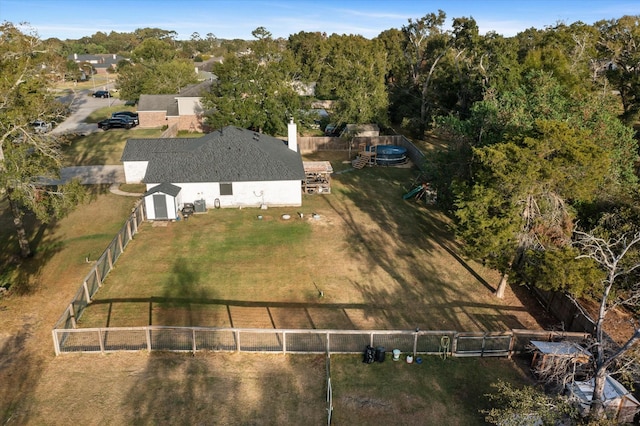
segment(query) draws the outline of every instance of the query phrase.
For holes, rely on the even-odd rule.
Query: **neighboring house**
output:
[[[213,78],[185,88],[179,94],[159,95],[142,94],[139,99],[137,109],[139,116],[139,127],[144,128],[159,128],[176,124],[179,130],[183,130],[195,132],[204,132],[204,109],[201,102],[202,96],[205,92],[209,90],[215,79]]]
[[[198,138],[134,139],[127,140],[122,156],[126,183],[146,183],[145,201],[148,219],[175,219],[183,204],[199,202],[209,207],[243,207],[298,206],[302,204],[302,182],[305,178],[303,163],[297,148],[296,124],[289,123],[289,142],[245,129],[229,126]]]
[[[107,71],[110,67],[117,71],[117,64],[122,60],[128,60],[124,57],[116,54],[73,54],[68,56],[68,59],[72,60],[79,64],[84,63],[90,63],[98,74],[107,74]]]

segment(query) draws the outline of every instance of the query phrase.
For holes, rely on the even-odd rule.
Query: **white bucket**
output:
[[[400,355],[401,351],[398,349],[394,349],[393,352],[393,361],[398,361],[400,359]]]

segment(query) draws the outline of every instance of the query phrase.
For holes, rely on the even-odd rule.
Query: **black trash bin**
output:
[[[368,344],[363,354],[363,363],[369,364],[374,362],[375,360],[375,349],[369,345]]]
[[[377,362],[383,362],[385,359],[386,354],[385,349],[384,347],[380,346],[376,348],[375,354],[375,358]]]

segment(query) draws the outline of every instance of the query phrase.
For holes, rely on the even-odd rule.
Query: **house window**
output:
[[[222,196],[225,195],[233,195],[233,192],[232,183],[220,183],[219,186],[220,195]]]

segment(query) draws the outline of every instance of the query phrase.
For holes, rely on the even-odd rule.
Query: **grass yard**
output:
[[[405,364],[404,357],[398,362],[391,361],[389,355],[384,363],[363,364],[361,358],[343,355],[332,355],[331,360],[331,376],[333,389],[334,425],[390,424],[411,425],[485,425],[482,411],[490,408],[489,401],[485,395],[494,391],[490,385],[500,379],[518,386],[532,383],[527,371],[522,369],[523,363],[500,358],[449,358],[444,360],[437,356],[424,356],[422,364]]]
[[[537,327],[537,318],[528,312],[526,296],[517,289],[500,302],[490,294],[497,275],[457,256],[458,245],[451,239],[446,217],[435,209],[401,200],[415,173],[411,169],[375,168],[335,174],[332,195],[305,197],[302,209],[271,209],[215,210],[163,227],[146,224],[124,253],[80,325],[200,324],[245,327],[286,327],[405,328],[474,330]],[[313,356],[212,353],[182,354],[135,352],[100,356],[76,354],[54,357],[50,330],[79,287],[90,266],[110,242],[131,210],[133,199],[110,194],[106,188],[95,188],[91,202],[51,225],[40,226],[27,219],[35,256],[20,262],[11,255],[17,251],[8,209],[3,204],[0,219],[2,279],[18,290],[0,301],[0,423],[5,424],[248,424],[323,424],[326,420],[324,357]],[[335,424],[368,424],[374,421],[408,424],[484,424],[478,410],[486,406],[489,383],[499,377],[521,384],[525,379],[524,369],[505,359],[452,359],[426,358],[422,366],[400,363],[362,364],[359,356],[332,356]],[[309,159],[331,159],[336,172],[346,171],[345,153],[324,153]],[[94,140],[76,153],[89,160]],[[279,218],[284,211],[294,216],[287,222]]]
[[[336,174],[333,178],[332,194],[304,196],[302,208],[238,209],[213,209],[184,221],[157,224],[145,223],[120,259],[80,322],[81,327],[164,325],[273,328],[408,329],[473,331],[480,330],[501,331],[513,328],[540,328],[538,323],[514,293],[503,300],[496,300],[491,293],[499,278],[495,273],[457,255],[459,248],[450,236],[447,218],[435,208],[402,200],[402,196],[408,188],[416,171],[406,168],[368,168]],[[345,153],[332,153],[334,168],[340,171]],[[292,215],[290,220],[282,220],[282,214]]]

